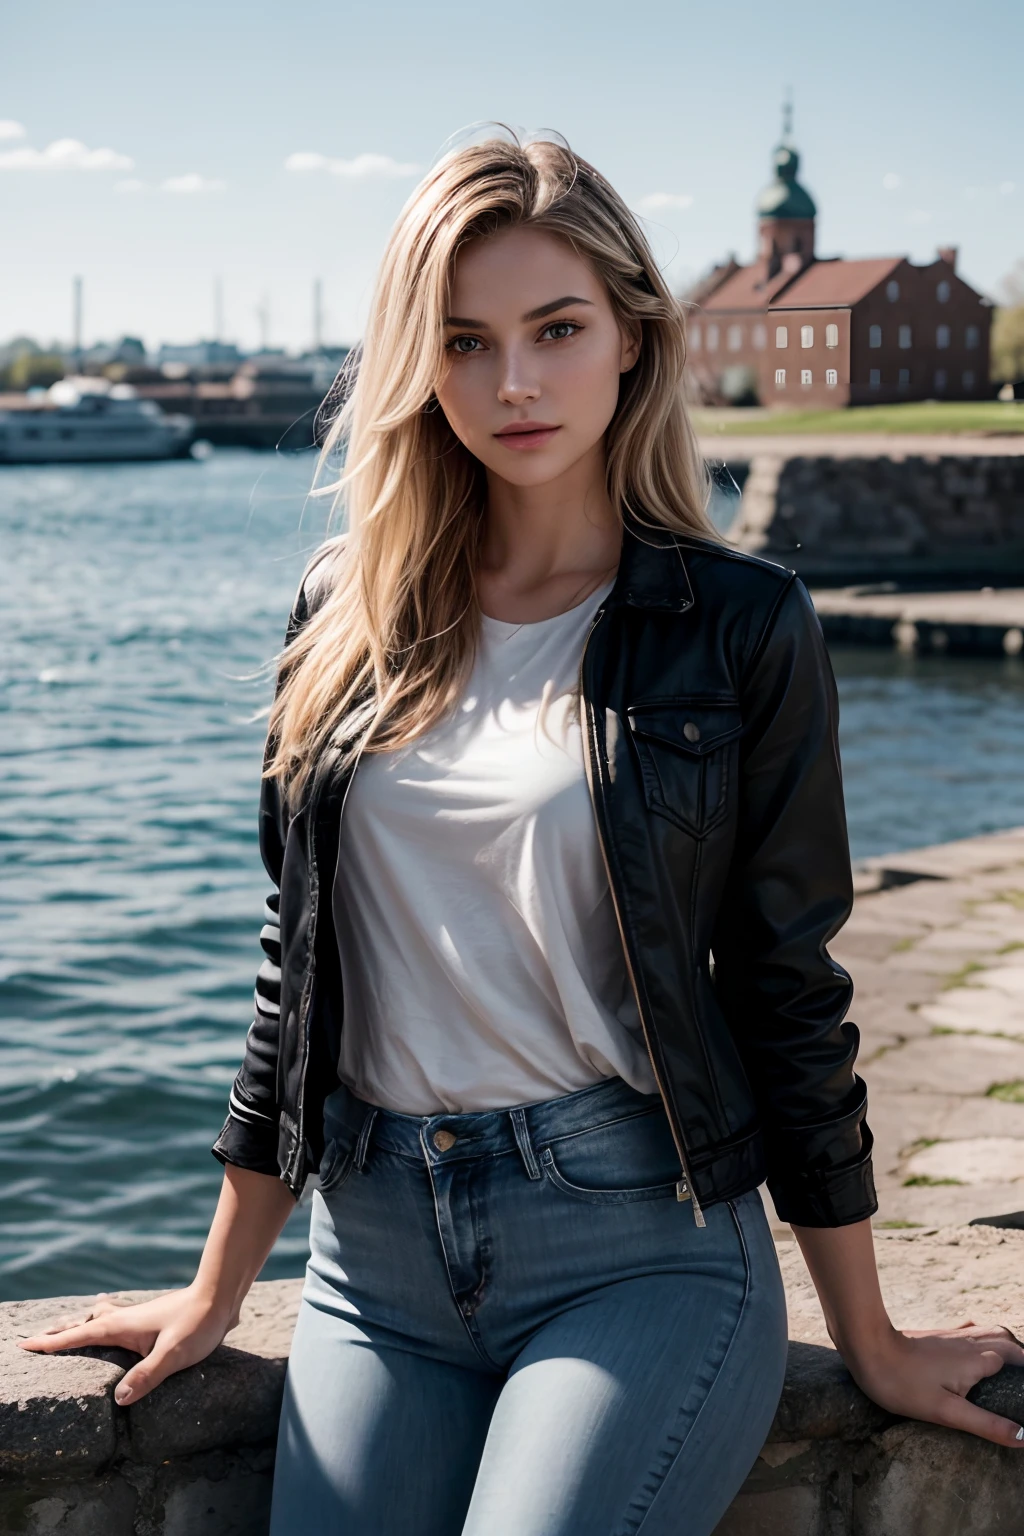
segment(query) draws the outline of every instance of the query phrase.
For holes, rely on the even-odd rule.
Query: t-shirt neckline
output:
[[[483,632],[497,639],[508,639],[520,632],[528,632],[534,635],[579,615],[589,606],[596,608],[612,591],[615,581],[613,577],[568,609],[543,619],[515,623],[498,619],[483,613],[481,617]]]

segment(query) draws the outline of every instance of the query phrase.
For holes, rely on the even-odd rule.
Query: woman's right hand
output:
[[[100,1295],[86,1318],[78,1322],[60,1322],[36,1337],[18,1341],[22,1349],[49,1354],[91,1346],[126,1348],[143,1357],[130,1368],[114,1390],[115,1401],[122,1406],[139,1401],[168,1376],[206,1358],[238,1322],[239,1309],[224,1306],[192,1285],[135,1305],[118,1305],[106,1295]]]

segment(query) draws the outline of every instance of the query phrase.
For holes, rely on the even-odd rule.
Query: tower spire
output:
[[[787,143],[791,140],[792,134],[793,106],[793,96],[792,87],[788,87],[782,104],[782,143]]]

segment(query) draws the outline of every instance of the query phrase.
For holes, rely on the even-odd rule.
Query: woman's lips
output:
[[[518,451],[536,449],[546,446],[560,429],[558,425],[553,426],[540,423],[525,422],[493,434],[495,438],[506,447]]]

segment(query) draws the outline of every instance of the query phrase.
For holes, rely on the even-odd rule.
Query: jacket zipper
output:
[[[319,903],[319,882],[316,858],[316,824],[315,817],[310,826],[310,881],[311,907],[309,923],[310,941],[310,961],[303,1002],[300,1008],[299,1028],[304,1044],[304,1053],[299,1088],[298,1146],[303,1157],[305,1153],[304,1123],[305,1119],[305,1092],[309,1058],[309,1032],[308,1027],[315,982],[316,962],[316,937]],[[361,747],[353,763],[339,811],[338,824],[339,832],[341,822],[363,748]]]
[[[583,683],[584,664],[591,637],[604,615],[603,606],[595,615],[583,645],[579,669],[580,702],[585,716],[587,737],[584,746],[584,764],[588,789],[593,809],[598,840],[624,955],[627,972],[636,1003],[647,1052],[675,1145],[682,1175],[676,1186],[677,1201],[691,1201],[695,1223],[698,1228],[706,1228],[706,1222],[696,1194],[681,1131],[676,1123],[653,1051],[650,1034],[642,1003],[605,845],[601,819],[597,812],[591,753],[594,741],[590,704],[585,695]]]

